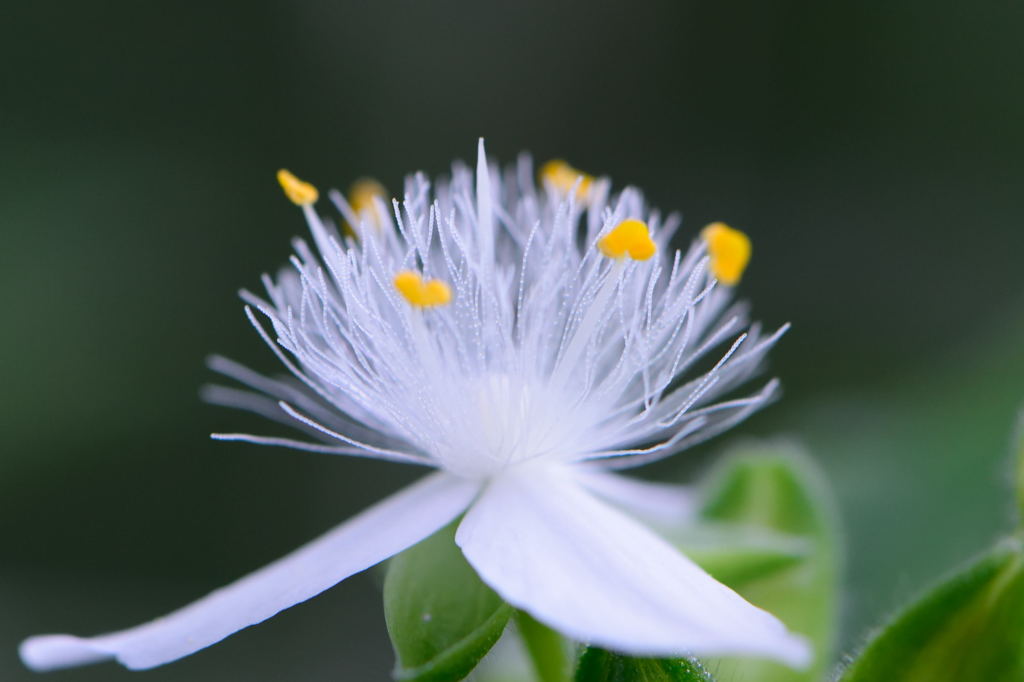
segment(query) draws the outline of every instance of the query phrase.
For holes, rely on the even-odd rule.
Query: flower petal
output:
[[[685,522],[692,517],[696,509],[695,500],[692,492],[684,486],[646,481],[613,473],[590,467],[580,466],[575,474],[576,480],[593,493],[605,500],[621,507],[644,520],[654,523],[677,525]]]
[[[478,484],[439,473],[430,476],[384,500],[289,555],[165,617],[131,629],[91,638],[81,638],[68,635],[46,635],[29,638],[19,648],[23,663],[38,672],[115,658],[131,669],[150,668],[181,658],[215,643],[241,629],[260,622],[289,607],[313,597],[351,575],[383,561],[437,531],[463,511],[478,492]]]
[[[633,655],[656,656],[703,655],[753,655],[775,659],[793,666],[806,666],[810,653],[804,639],[789,633],[782,623],[718,582],[645,527],[594,498],[579,486],[570,470],[538,467],[504,474],[493,481],[462,521],[455,539],[480,576],[507,601],[574,639]]]

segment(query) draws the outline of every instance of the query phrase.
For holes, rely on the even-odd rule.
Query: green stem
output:
[[[518,630],[524,641],[539,682],[570,682],[570,660],[565,640],[557,633],[534,619],[525,612],[517,611],[516,618]]]

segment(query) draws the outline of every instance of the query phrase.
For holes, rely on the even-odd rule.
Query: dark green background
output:
[[[30,679],[14,654],[21,637],[41,631],[101,632],[158,616],[294,548],[416,474],[400,467],[208,441],[211,430],[265,430],[260,421],[199,403],[206,353],[221,351],[267,371],[277,367],[244,320],[235,292],[283,262],[302,221],[276,188],[272,173],[283,164],[326,188],[372,174],[394,189],[408,170],[444,171],[452,158],[470,158],[481,134],[496,157],[510,161],[522,148],[645,188],[657,206],[682,210],[690,234],[714,218],[745,228],[755,239],[755,259],[741,290],[768,324],[795,323],[771,362],[788,389],[784,400],[737,431],[747,435],[783,434],[804,440],[823,462],[840,496],[849,546],[844,648],[855,646],[868,626],[923,584],[986,544],[1010,520],[1008,445],[1015,409],[1024,396],[1024,225],[1024,10],[1013,2],[933,2],[287,3],[8,2],[0,11],[0,435],[0,680]],[[391,663],[374,574],[368,574],[194,657],[139,677],[153,680],[385,680]],[[121,680],[130,674],[109,665],[52,675],[55,680]],[[666,468],[677,476],[722,445],[720,440]]]

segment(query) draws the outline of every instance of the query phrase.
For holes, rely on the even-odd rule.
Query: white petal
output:
[[[576,480],[589,490],[605,500],[622,507],[644,520],[654,523],[677,526],[692,518],[696,508],[695,499],[692,492],[684,486],[651,482],[604,471],[595,468],[580,466],[575,474]]]
[[[436,473],[382,501],[324,535],[283,558],[171,614],[135,628],[92,638],[81,638],[68,635],[45,635],[30,638],[21,644],[20,653],[25,664],[37,672],[115,658],[131,669],[149,668],[181,658],[217,642],[239,630],[262,621],[291,606],[311,598],[353,574],[381,562],[435,532],[461,513],[477,493],[479,484]]]
[[[483,580],[509,602],[557,630],[577,640],[636,655],[656,656],[701,655],[750,655],[771,658],[797,667],[808,664],[809,650],[803,638],[790,634],[779,620],[752,605],[713,578],[648,529],[591,496],[573,479],[570,470],[538,468],[505,474],[493,481],[466,515],[457,532],[456,541]]]

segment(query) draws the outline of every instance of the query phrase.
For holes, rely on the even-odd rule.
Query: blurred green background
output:
[[[771,362],[788,389],[784,400],[738,429],[737,435],[799,437],[824,465],[841,502],[848,552],[843,648],[855,647],[869,627],[923,585],[987,544],[1010,520],[1008,445],[1017,407],[1024,398],[1024,87],[1024,7],[1014,3],[891,2],[328,3],[8,2],[0,13],[0,381],[0,680],[32,679],[16,660],[21,638],[43,631],[102,632],[156,617],[296,547],[416,475],[403,467],[208,441],[211,430],[268,432],[260,420],[199,403],[206,353],[222,352],[266,371],[278,369],[245,321],[235,291],[284,261],[303,221],[276,188],[273,173],[282,164],[326,188],[372,174],[394,189],[407,171],[443,172],[453,158],[471,158],[478,135],[505,162],[524,149],[644,188],[657,206],[682,210],[689,234],[716,218],[746,229],[755,239],[755,258],[741,289],[767,324],[795,323]],[[376,576],[371,572],[189,659],[143,675],[152,680],[385,680],[391,665]],[[54,674],[54,680],[123,680],[131,674],[109,665]],[[719,440],[660,469],[680,478],[723,445]]]

